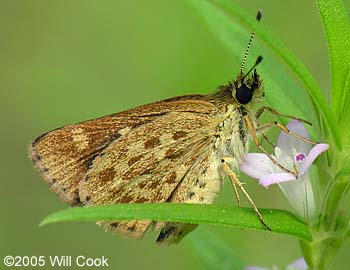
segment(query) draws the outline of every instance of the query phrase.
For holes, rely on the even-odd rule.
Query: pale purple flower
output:
[[[278,270],[280,269],[276,266],[272,266],[272,268],[268,268],[259,266],[249,266],[245,267],[245,270]]]
[[[246,265],[245,270],[266,270],[269,268],[257,266],[247,266]]]
[[[297,259],[288,265],[287,264],[286,270],[307,270],[308,268],[307,264],[304,258],[302,257],[301,257]]]
[[[289,270],[307,270],[308,268],[308,267],[303,257],[297,259],[288,265],[284,268],[282,269]],[[246,265],[245,270],[279,270],[280,268],[276,266],[273,266],[270,268],[258,266],[247,266]]]
[[[274,157],[276,161],[292,172],[296,166],[299,175],[296,177],[292,174],[286,172],[277,166],[263,153],[249,153],[244,156],[243,162],[240,166],[241,171],[254,178],[259,179],[259,183],[265,187],[267,187],[273,184],[278,184],[284,194],[287,198],[299,217],[306,219],[313,217],[315,214],[315,202],[312,188],[308,171],[314,161],[323,151],[327,150],[329,146],[323,143],[313,146],[310,144],[283,132],[281,132],[276,145]],[[304,125],[299,121],[293,120],[286,126],[289,130],[305,138],[309,138],[309,135]]]

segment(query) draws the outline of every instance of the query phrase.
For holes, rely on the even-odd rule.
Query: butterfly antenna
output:
[[[248,54],[253,40],[255,35],[255,32],[252,32],[252,33],[249,40],[242,63],[240,71],[242,75],[243,71],[243,70],[245,66]],[[257,21],[261,21],[262,15],[262,11],[260,10],[258,10],[256,18]]]
[[[262,56],[258,56],[258,57],[255,63],[249,70],[242,79],[242,83],[243,82],[245,78],[249,75],[251,71],[253,71],[258,64],[263,60],[263,57]]]

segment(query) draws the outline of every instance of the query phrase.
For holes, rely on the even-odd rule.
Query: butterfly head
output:
[[[257,74],[256,66],[263,60],[262,56],[259,56],[256,61],[253,67],[245,74],[241,71],[237,78],[231,85],[233,98],[237,101],[240,105],[255,104],[259,102],[263,99],[264,95],[264,91],[262,81],[258,73]]]

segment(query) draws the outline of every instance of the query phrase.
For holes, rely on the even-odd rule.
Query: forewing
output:
[[[29,147],[29,156],[33,163],[52,190],[58,194],[60,198],[71,205],[75,205],[80,204],[78,190],[78,184],[85,176],[87,170],[93,159],[97,155],[107,146],[130,128],[152,121],[152,117],[147,117],[137,118],[135,117],[123,118],[113,115],[68,126],[47,133],[37,138]]]
[[[78,189],[78,183],[85,178],[86,173],[93,160],[97,156],[111,143],[139,126],[145,125],[162,116],[172,112],[176,112],[189,111],[197,113],[214,113],[218,109],[210,103],[202,100],[203,96],[196,95],[179,97],[142,106],[133,109],[80,123],[64,127],[44,134],[36,139],[29,147],[29,157],[44,179],[49,184],[50,188],[58,194],[61,199],[72,205],[80,204]]]
[[[134,129],[124,136],[117,139],[106,148],[94,160],[88,171],[85,181],[81,182],[79,193],[81,201],[88,205],[124,203],[146,203],[165,202],[170,198],[172,193],[185,177],[188,171],[203,158],[214,139],[215,126],[217,125],[217,114],[188,112],[172,112],[157,118],[151,122]],[[142,236],[151,222],[133,222],[110,223],[112,229],[128,237],[138,238]]]

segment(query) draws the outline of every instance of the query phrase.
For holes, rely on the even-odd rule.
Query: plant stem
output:
[[[329,269],[337,252],[345,240],[348,233],[349,224],[347,210],[343,208],[346,205],[348,192],[350,187],[349,175],[350,169],[343,169],[332,179],[334,179],[326,192],[322,209],[317,222],[309,227],[313,237],[312,241],[301,240],[300,245],[305,258],[311,270],[325,270]]]
[[[305,259],[311,270],[325,270],[329,269],[333,261],[334,256],[340,246],[340,244],[337,238],[331,236],[326,233],[318,233],[314,235],[314,240],[311,242],[304,241],[302,240],[299,242]]]

